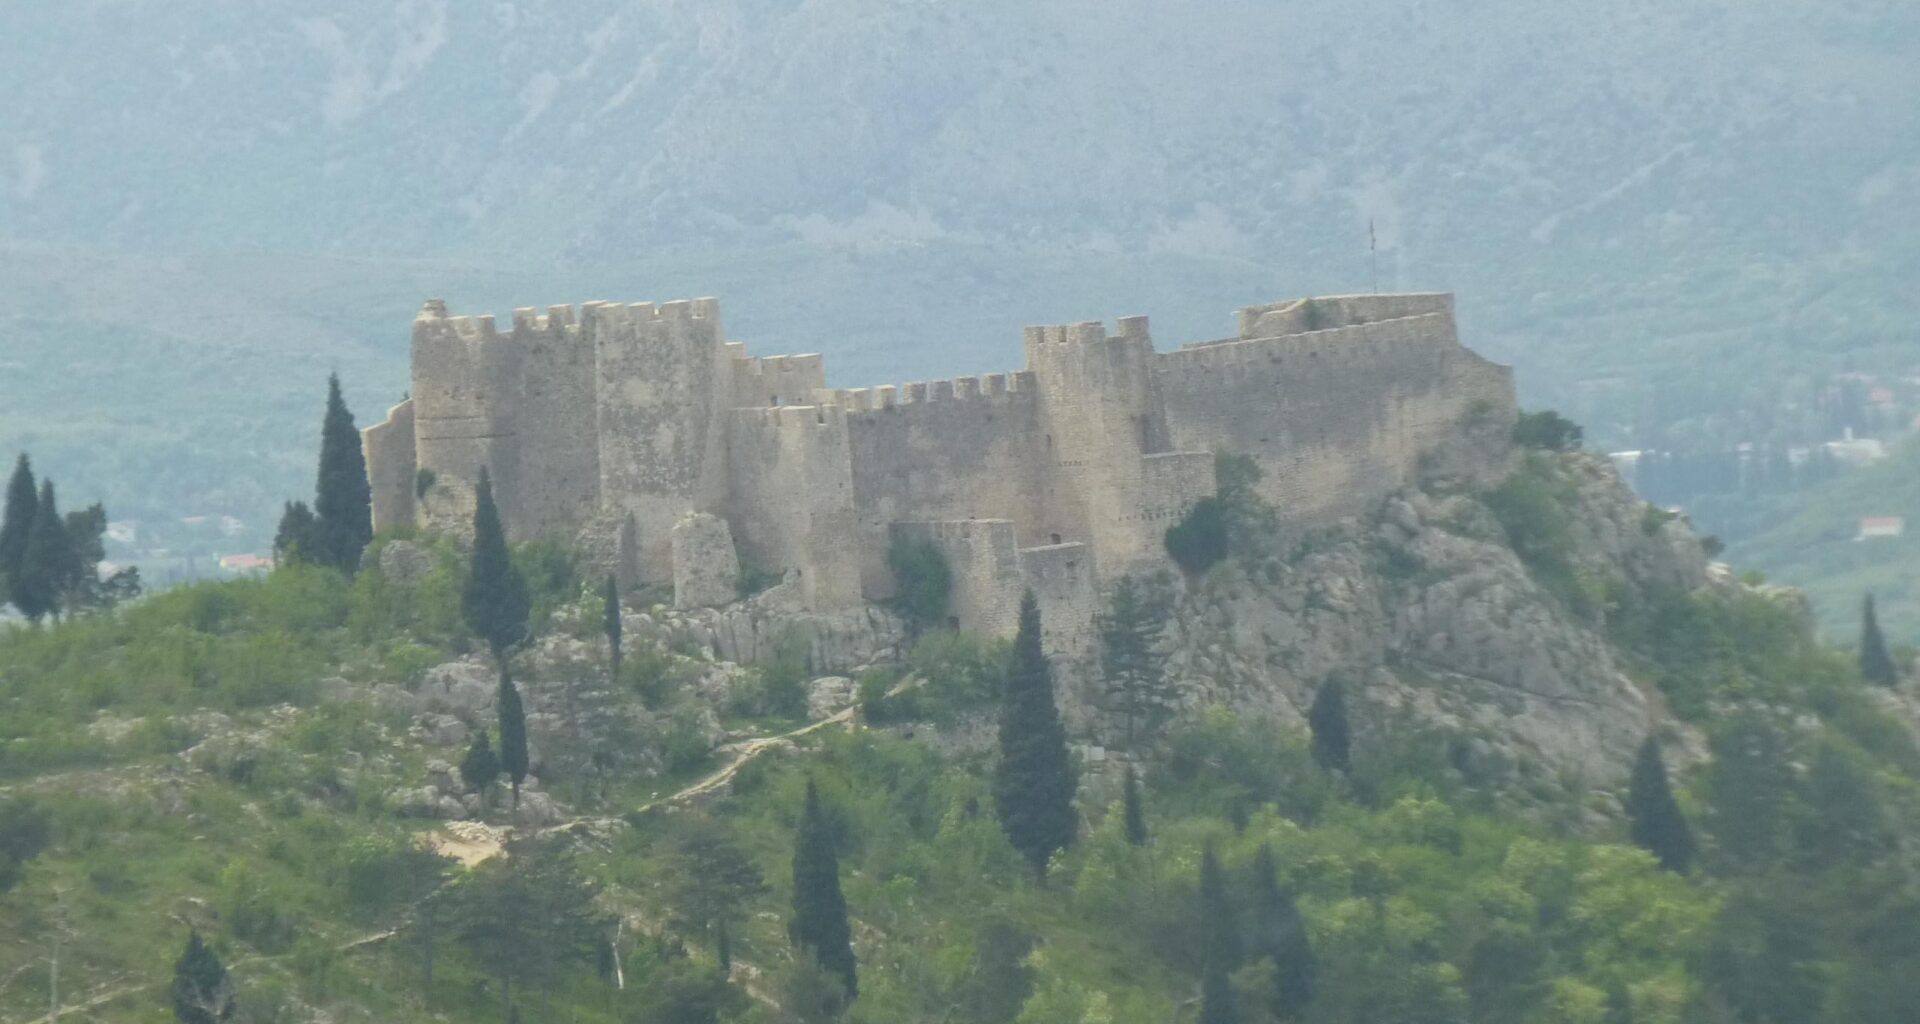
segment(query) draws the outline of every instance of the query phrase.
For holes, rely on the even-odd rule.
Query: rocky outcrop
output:
[[[1356,728],[1382,742],[1404,742],[1406,728],[1450,733],[1455,767],[1490,782],[1571,775],[1606,783],[1622,777],[1657,711],[1645,692],[1622,670],[1594,612],[1582,614],[1541,583],[1508,545],[1500,522],[1477,497],[1408,491],[1391,498],[1374,516],[1320,535],[1291,557],[1223,564],[1177,601],[1167,640],[1176,702],[1183,705],[1216,702],[1299,723],[1319,686],[1338,677],[1372,713],[1356,715]],[[1630,493],[1603,459],[1575,456],[1553,460],[1566,494],[1570,560],[1596,586],[1646,591],[1663,586],[1689,590],[1712,585],[1705,556],[1684,521],[1658,513]]]
[[[895,661],[905,653],[905,627],[896,615],[877,605],[823,612],[808,611],[801,602],[793,581],[784,582],[751,598],[714,608],[675,609],[659,604],[626,617],[628,636],[660,643],[672,649],[745,665],[767,663],[790,649],[802,653],[812,671],[849,673],[876,664]]]

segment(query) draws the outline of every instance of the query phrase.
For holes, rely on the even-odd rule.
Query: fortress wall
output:
[[[1092,655],[1097,647],[1094,619],[1098,604],[1092,551],[1079,542],[1022,549],[1019,553],[1025,588],[1034,591],[1041,616],[1043,648],[1050,657],[1080,658]]]
[[[1244,339],[1281,336],[1436,313],[1453,316],[1452,295],[1445,293],[1382,294],[1369,294],[1308,298],[1243,308],[1239,314],[1239,338]]]
[[[1169,505],[1184,506],[1185,498],[1172,498],[1163,492],[1177,481],[1193,481],[1192,473],[1167,474],[1157,467],[1150,482],[1144,458],[1182,446],[1171,431],[1146,318],[1130,317],[1117,320],[1116,333],[1109,338],[1099,323],[1027,329],[1027,358],[1037,377],[1041,400],[1044,451],[1048,454],[1044,517],[1048,534],[1087,542],[1101,579],[1161,563],[1165,557],[1157,516]]]
[[[1157,357],[1159,382],[1174,439],[1180,447],[1224,450],[1254,456],[1265,472],[1260,491],[1291,520],[1305,524],[1352,514],[1415,478],[1422,457],[1456,438],[1466,412],[1482,404],[1510,418],[1514,405],[1511,370],[1484,360],[1458,344],[1449,314],[1429,314],[1295,335],[1189,348]]]
[[[637,529],[642,574],[651,579],[668,578],[671,564],[670,527],[687,511],[722,512],[726,494],[726,409],[732,393],[732,358],[725,348],[717,304],[709,299],[658,304],[589,303],[581,310],[581,329],[596,355],[594,431],[598,438],[598,489],[602,508],[633,515]]]
[[[411,526],[415,519],[415,493],[417,468],[414,405],[409,398],[391,408],[383,421],[368,427],[362,433],[363,452],[367,466],[372,495],[372,523],[376,532],[399,526]]]
[[[988,637],[1009,636],[1017,630],[1019,604],[1026,582],[1017,548],[1015,524],[1007,519],[974,519],[953,521],[892,523],[888,544],[894,536],[929,540],[943,553],[953,573],[951,612],[960,630]]]
[[[860,572],[868,595],[882,597],[892,593],[892,579],[884,560],[891,524],[901,521],[1003,519],[1012,521],[1016,542],[1044,543],[1040,510],[1042,488],[1038,402],[1030,378],[994,376],[906,385],[897,395],[888,389],[820,393],[820,401],[845,410],[850,435],[852,475],[861,542]]]
[[[801,589],[809,607],[818,610],[856,606],[862,602],[859,537],[855,512],[847,413],[838,407],[737,408],[729,413],[727,460],[730,500],[725,508],[743,559],[766,570],[799,570]]]
[[[512,493],[503,510],[516,537],[556,534],[569,537],[595,513],[599,484],[598,449],[595,416],[595,351],[570,306],[554,306],[543,316],[530,309],[515,310],[511,344],[519,350],[521,367],[518,422],[519,467]]]
[[[440,483],[416,511],[422,526],[460,532],[470,527],[472,487],[482,466],[488,467],[502,496],[515,494],[518,471],[517,413],[520,384],[520,352],[496,331],[493,316],[448,317],[443,303],[430,302],[415,319],[412,342],[412,386],[418,466],[433,470]]]
[[[819,354],[785,355],[755,358],[744,356],[744,345],[731,354],[733,379],[731,405],[735,407],[755,407],[808,404],[816,389],[825,387],[824,363]],[[729,343],[730,350],[738,343]]]

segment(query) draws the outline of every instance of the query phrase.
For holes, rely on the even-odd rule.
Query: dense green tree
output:
[[[497,702],[500,736],[500,767],[509,776],[513,797],[513,804],[517,809],[521,786],[530,768],[524,705],[504,660],[500,666]]]
[[[16,575],[20,567],[34,515],[38,508],[38,491],[29,456],[25,453],[20,453],[6,491],[4,510],[0,515],[0,585],[10,585],[9,581]]]
[[[945,625],[951,602],[952,572],[944,553],[930,540],[897,535],[888,547],[887,562],[895,583],[895,604],[914,633]]]
[[[1239,1024],[1238,1003],[1228,971],[1210,964],[1203,972],[1199,1024]]]
[[[1281,1021],[1298,1020],[1312,1001],[1316,964],[1310,936],[1292,889],[1281,884],[1271,848],[1263,843],[1258,851],[1253,865],[1252,934],[1251,951],[1254,958],[1272,962],[1270,1008],[1274,1016]]]
[[[787,929],[794,948],[809,953],[817,964],[840,981],[849,1000],[858,993],[856,961],[851,944],[851,929],[839,875],[838,857],[832,826],[822,808],[816,785],[809,779],[803,810],[795,840],[792,864],[792,915]]]
[[[1345,772],[1351,767],[1351,731],[1343,682],[1336,678],[1329,680],[1320,687],[1309,710],[1308,719],[1311,736],[1311,748],[1314,759],[1324,770]]]
[[[502,771],[500,759],[492,747],[489,732],[483,728],[477,731],[459,766],[461,779],[485,801],[489,790]]]
[[[1158,646],[1166,618],[1165,595],[1137,582],[1132,576],[1123,576],[1114,584],[1112,593],[1098,622],[1100,662],[1111,708],[1120,715],[1124,740],[1130,750],[1136,745],[1141,733],[1152,730],[1164,720],[1171,705],[1171,690],[1164,669],[1166,657]]]
[[[1783,725],[1767,710],[1751,708],[1737,712],[1709,733],[1713,757],[1703,776],[1707,815],[1718,863],[1737,870],[1750,871],[1773,864],[1782,852],[1792,802],[1797,785],[1790,739]]]
[[[1206,497],[1196,503],[1177,524],[1167,530],[1164,537],[1165,548],[1177,564],[1189,574],[1203,573],[1228,555],[1228,520],[1220,501],[1214,497]]]
[[[313,511],[304,501],[289,501],[283,507],[283,514],[278,523],[273,545],[276,561],[282,564],[314,560],[319,550],[318,527]]]
[[[1633,842],[1652,853],[1667,870],[1685,873],[1691,865],[1695,852],[1695,842],[1690,827],[1672,794],[1658,737],[1648,736],[1641,746],[1632,771],[1625,806]]]
[[[598,887],[579,872],[565,847],[555,842],[530,841],[513,844],[505,857],[496,857],[473,869],[451,895],[454,933],[478,966],[499,981],[503,1020],[511,1020],[515,1011],[513,993],[517,987],[547,988],[563,978],[568,969],[594,964],[607,937],[607,920],[597,908]]]
[[[48,615],[59,616],[65,598],[77,580],[78,562],[64,519],[59,515],[53,480],[46,479],[41,482],[37,508],[32,520],[20,566],[11,579],[11,597],[17,608],[32,621],[36,622]]]
[[[1203,963],[1209,970],[1217,968],[1229,975],[1242,965],[1244,953],[1242,942],[1240,915],[1214,846],[1210,840],[1203,849],[1198,884],[1198,908],[1201,943],[1200,953]]]
[[[1022,598],[1018,627],[1003,688],[998,730],[999,758],[995,768],[994,791],[996,810],[1002,827],[1014,847],[1026,857],[1040,880],[1044,881],[1051,856],[1073,843],[1078,828],[1074,808],[1075,778],[1055,697],[1049,663],[1043,652],[1040,616],[1035,596],[1029,591]]]
[[[747,903],[767,889],[762,874],[751,853],[723,822],[705,815],[690,815],[679,820],[668,842],[665,869],[668,897],[676,925],[694,938],[711,939],[719,949],[731,938],[730,925],[741,917]]]
[[[38,803],[22,796],[0,800],[0,893],[5,893],[17,884],[23,873],[24,865],[42,852],[52,838],[51,818]]]
[[[1129,844],[1142,847],[1148,840],[1149,835],[1144,812],[1143,801],[1136,769],[1130,765],[1126,770],[1123,785],[1124,834]]]
[[[1516,420],[1512,434],[1514,442],[1520,446],[1561,452],[1578,450],[1583,444],[1583,428],[1551,409],[1522,413]]]
[[[323,422],[314,511],[316,520],[315,551],[308,557],[350,573],[358,568],[361,554],[373,536],[371,517],[371,492],[360,434],[342,396],[338,374],[331,374],[328,381],[328,397]]]
[[[488,645],[497,662],[504,666],[507,650],[525,638],[532,601],[525,578],[513,562],[495,500],[488,470],[482,467],[476,489],[476,502],[473,520],[474,538],[470,569],[462,591],[462,611],[468,627]]]
[[[226,970],[219,957],[201,938],[197,930],[190,932],[188,943],[175,964],[171,989],[171,998],[175,1019],[182,1024],[219,1024],[232,1018],[236,1009],[234,992]]]
[[[618,585],[614,574],[609,573],[606,577],[603,589],[603,631],[609,644],[610,668],[612,678],[617,685],[620,678],[623,655],[623,633],[622,610]]]
[[[1880,795],[1881,786],[1870,764],[1853,748],[1831,740],[1820,745],[1807,770],[1798,825],[1800,853],[1809,871],[1869,865],[1896,845]]]
[[[1863,601],[1861,638],[1859,645],[1858,658],[1861,675],[1867,682],[1888,687],[1896,686],[1899,681],[1899,673],[1877,619],[1875,600],[1872,594],[1867,594]]]

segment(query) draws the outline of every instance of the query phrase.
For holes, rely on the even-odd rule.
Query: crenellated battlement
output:
[[[1303,373],[1333,367],[1388,364],[1458,349],[1452,318],[1449,314],[1427,313],[1392,319],[1285,335],[1196,343],[1155,357],[1162,371],[1177,374],[1220,374],[1257,364],[1292,364]]]
[[[1240,309],[1237,336],[1157,353],[1146,316],[1026,327],[1024,370],[866,387],[829,387],[820,354],[757,356],[725,335],[715,299],[518,307],[502,325],[491,315],[451,316],[441,301],[428,301],[414,320],[414,401],[366,433],[379,522],[391,525],[469,515],[471,479],[489,466],[509,530],[516,539],[630,521],[642,576],[670,570],[670,528],[690,511],[723,515],[743,556],[764,567],[797,573],[811,607],[841,607],[891,592],[886,546],[899,529],[928,537],[950,554],[967,627],[1001,630],[1030,586],[1049,607],[1053,650],[1084,650],[1098,582],[1162,563],[1164,530],[1215,489],[1214,451],[1246,453],[1267,469],[1261,487],[1289,524],[1318,522],[1410,482],[1439,450],[1456,466],[1465,410],[1513,410],[1511,373],[1458,346],[1450,295],[1411,294],[1298,299]],[[417,469],[432,469],[444,492],[412,500]]]

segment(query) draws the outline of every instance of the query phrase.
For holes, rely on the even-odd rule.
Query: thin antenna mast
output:
[[[1370,268],[1372,291],[1375,295],[1379,293],[1378,282],[1377,241],[1375,230],[1374,219],[1369,218],[1369,238]]]

